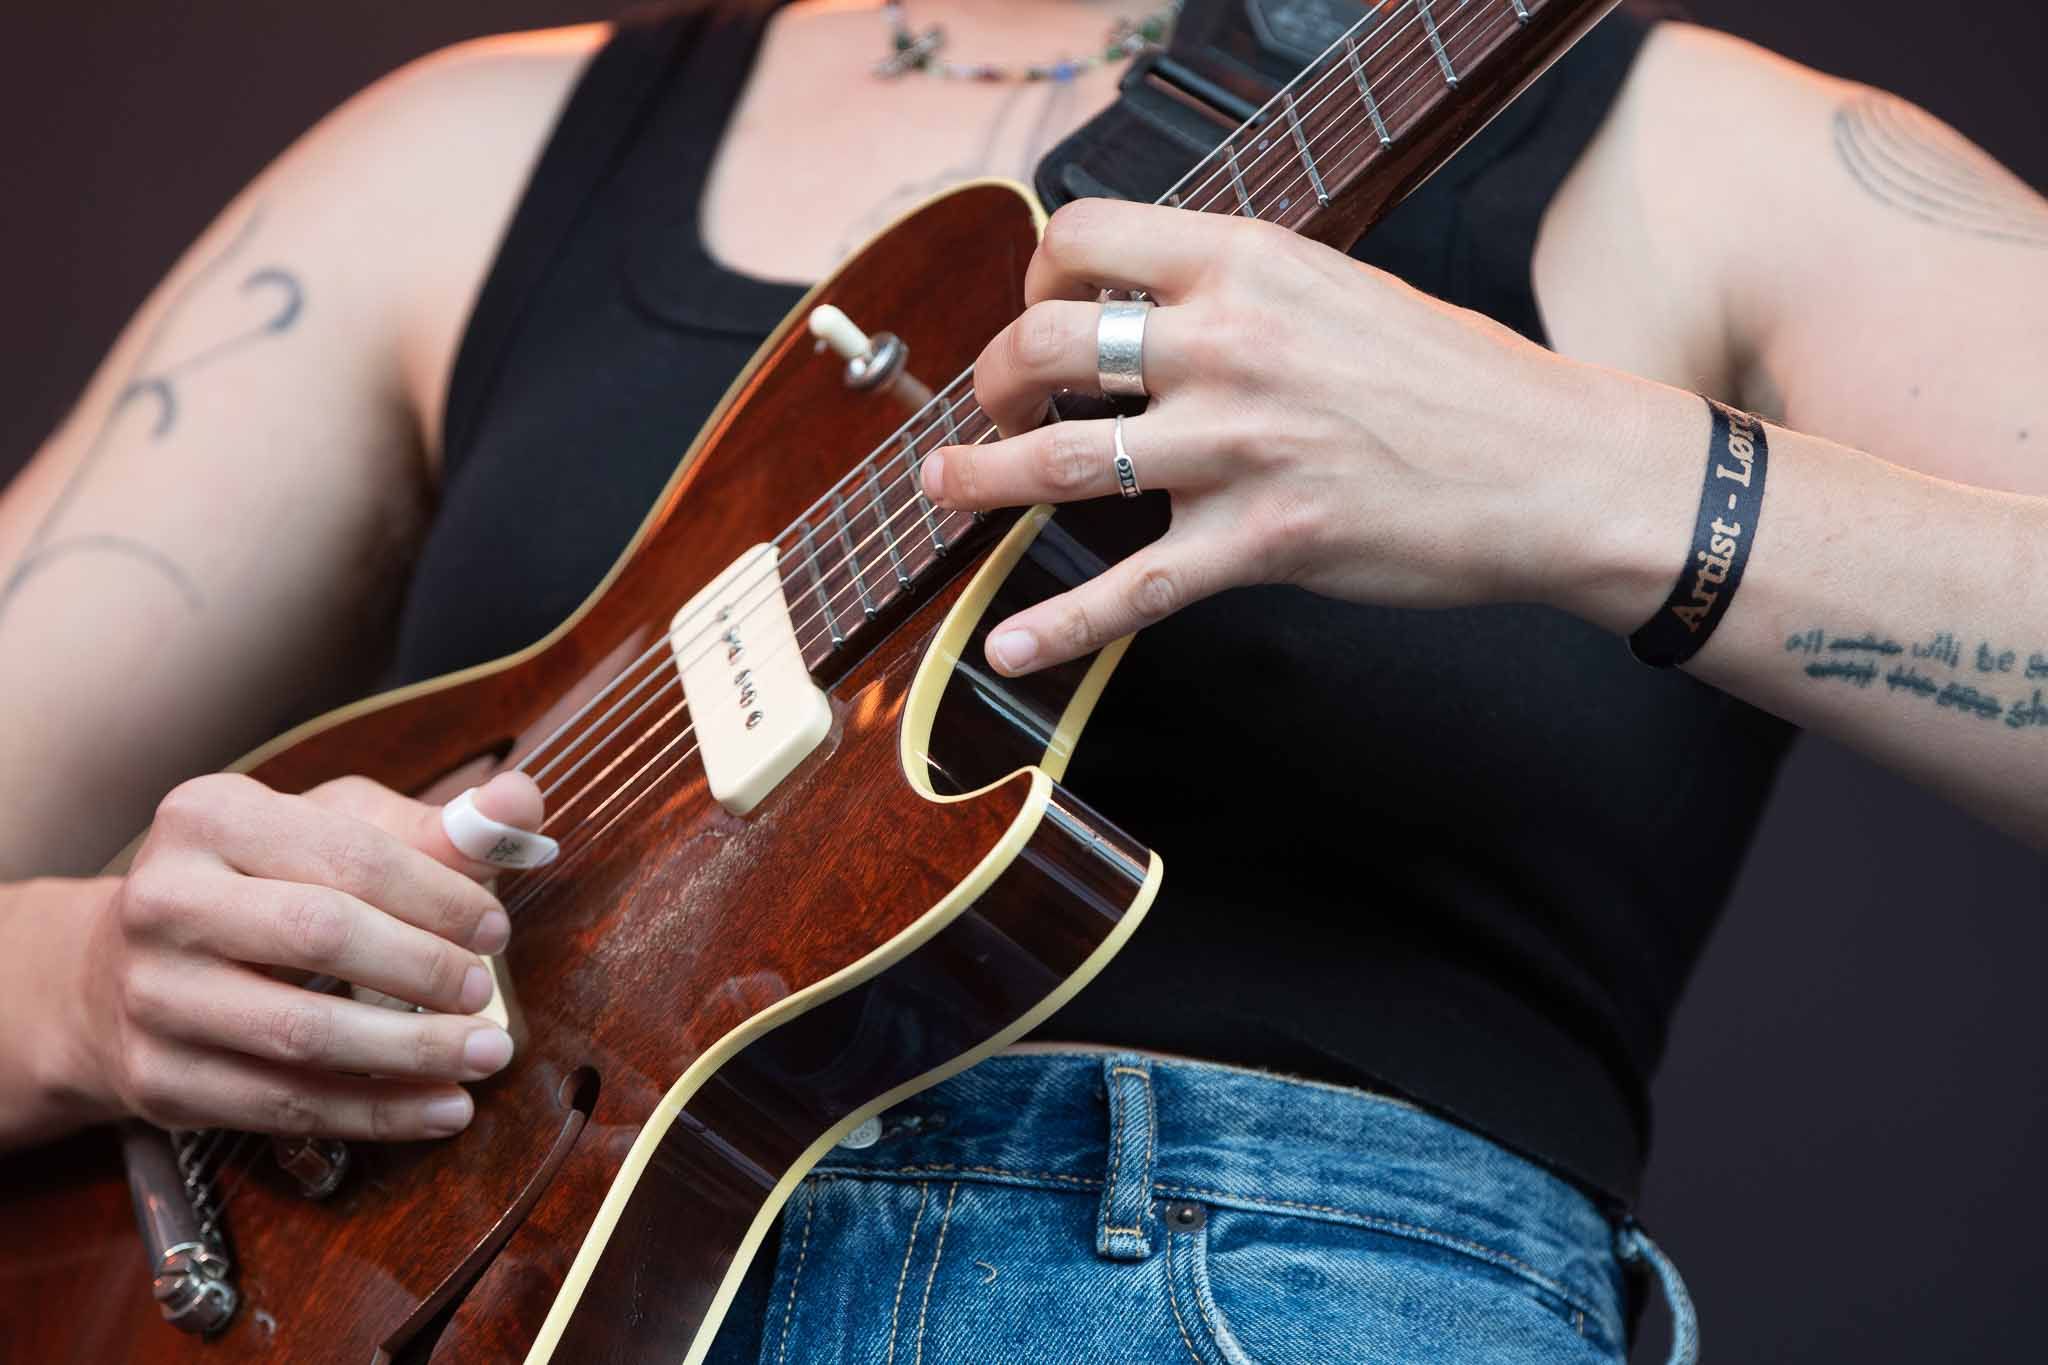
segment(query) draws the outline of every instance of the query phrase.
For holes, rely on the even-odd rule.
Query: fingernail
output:
[[[993,636],[989,642],[989,652],[999,667],[1006,672],[1015,673],[1029,666],[1036,653],[1036,640],[1027,630],[1008,630]]]
[[[451,1135],[459,1132],[469,1124],[474,1114],[474,1104],[466,1092],[433,1099],[424,1105],[421,1112],[423,1126],[433,1135]]]
[[[494,909],[486,913],[481,919],[470,945],[474,951],[487,955],[496,954],[504,949],[509,942],[510,930],[509,916],[503,911]]]
[[[503,1069],[509,1062],[513,1053],[513,1039],[504,1029],[486,1028],[472,1031],[464,1042],[463,1051],[464,1064],[472,1071],[480,1075],[488,1075]]]
[[[943,482],[944,456],[936,452],[925,457],[922,466],[922,480],[927,497],[935,501],[943,497]]]
[[[493,983],[489,972],[483,966],[473,966],[466,972],[460,998],[460,1008],[465,1013],[475,1013],[483,1009],[489,1002],[493,993]]]

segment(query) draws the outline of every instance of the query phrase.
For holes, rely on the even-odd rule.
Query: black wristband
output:
[[[1767,472],[1768,442],[1762,421],[1707,398],[1713,425],[1707,469],[1692,547],[1671,594],[1655,616],[1630,636],[1627,644],[1635,658],[1648,665],[1667,669],[1684,663],[1702,648],[1724,615],[1739,586],[1760,515]]]

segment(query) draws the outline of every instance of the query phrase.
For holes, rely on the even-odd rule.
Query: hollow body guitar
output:
[[[476,1120],[452,1141],[349,1147],[351,1167],[321,1200],[303,1197],[308,1168],[229,1153],[224,1240],[241,1301],[206,1337],[163,1324],[137,1234],[138,1218],[165,1242],[180,1171],[131,1192],[114,1135],[101,1131],[0,1161],[0,1362],[214,1361],[699,1362],[755,1249],[803,1172],[867,1116],[1018,1038],[1078,990],[1133,932],[1160,886],[1161,861],[1062,790],[1057,780],[1123,646],[1017,681],[981,666],[984,632],[1016,610],[1089,578],[1158,530],[1130,503],[970,518],[922,503],[912,470],[935,447],[989,434],[963,380],[979,349],[1017,315],[1043,212],[1022,186],[983,181],[943,194],[885,232],[798,306],[737,379],[609,577],[565,625],[522,654],[321,717],[238,765],[287,792],[353,772],[437,802],[513,763],[543,779],[563,853],[556,865],[499,879],[515,928],[501,977],[518,1051],[508,1069],[476,1087]],[[1167,204],[1263,219],[1345,247],[1436,168],[1616,4],[1616,0],[1380,0],[1248,118],[1210,113],[1226,138],[1162,198]],[[803,318],[826,302],[896,331],[926,378],[963,374],[907,425],[881,400],[848,393],[838,366],[813,354]],[[1131,78],[1177,109],[1265,98],[1234,57],[1201,72],[1139,62]],[[1191,34],[1235,6],[1187,0],[1181,28]]]
[[[556,867],[500,876],[516,929],[504,965],[519,1051],[506,1071],[477,1086],[474,1124],[447,1142],[351,1146],[352,1169],[328,1199],[308,1202],[261,1148],[225,1210],[241,1304],[222,1332],[201,1340],[160,1320],[114,1146],[95,1135],[0,1163],[2,1358],[10,1362],[149,1360],[696,1361],[707,1349],[727,1296],[800,1174],[865,1116],[1003,1046],[1076,992],[1132,931],[1160,883],[1160,861],[1062,791],[1056,779],[1118,649],[1033,680],[1005,681],[977,666],[987,625],[1122,551],[1075,541],[1042,509],[986,522],[914,501],[901,466],[878,462],[873,494],[822,514],[811,503],[902,418],[884,400],[848,392],[836,361],[814,354],[803,318],[819,302],[888,321],[924,370],[955,375],[1016,313],[1042,214],[1022,187],[989,181],[949,192],[882,234],[791,314],[736,382],[608,580],[559,631],[523,654],[318,718],[237,766],[286,792],[357,772],[429,800],[445,799],[529,751],[560,757],[563,855]],[[789,622],[829,710],[822,739],[742,816],[715,797],[679,714],[678,674],[710,650],[725,675],[723,627],[703,642],[676,611],[731,567],[744,595],[761,546],[808,515],[817,527],[779,574]],[[764,674],[778,666],[758,591],[736,612]],[[921,287],[933,262],[953,263],[945,291]]]

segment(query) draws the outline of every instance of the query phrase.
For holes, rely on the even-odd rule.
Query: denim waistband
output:
[[[1615,1229],[1587,1197],[1559,1178],[1483,1138],[1402,1101],[1353,1089],[1211,1064],[1122,1053],[1075,1052],[994,1056],[886,1112],[879,1125],[827,1154],[817,1173],[922,1178],[945,1173],[959,1178],[1072,1189],[1099,1197],[1097,1251],[1110,1257],[1141,1258],[1157,1233],[1158,1201],[1183,1200],[1339,1222],[1435,1244],[1534,1279],[1585,1312],[1612,1341],[1626,1338]]]

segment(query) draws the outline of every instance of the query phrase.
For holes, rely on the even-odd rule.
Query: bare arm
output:
[[[94,870],[143,826],[155,801],[181,778],[215,768],[322,705],[362,690],[384,658],[394,601],[431,504],[438,407],[460,325],[524,175],[596,31],[582,30],[461,48],[381,81],[314,128],[231,204],[136,315],[69,418],[0,498],[0,810],[0,879]]]
[[[1686,318],[1710,383],[1792,430],[1774,431],[1769,491],[1737,605],[1689,669],[1717,686],[1866,751],[2040,848],[2048,841],[2048,482],[2048,202],[1934,117],[1890,95],[1820,76],[1722,35],[1677,26],[1660,30],[1578,186],[1611,218],[1634,224],[1636,286]],[[1616,526],[1636,531],[1610,542],[1603,588],[1574,591],[1572,604],[1621,632],[1640,622],[1672,586],[1703,469],[1705,414],[1684,395],[1636,392],[1642,428],[1610,457]],[[1600,326],[1567,315],[1598,356]],[[1566,256],[1593,243],[1545,242]]]
[[[70,417],[0,498],[0,1022],[0,1147],[125,1112],[170,1124],[407,1137],[448,1134],[467,1122],[471,1104],[456,1085],[502,1067],[512,1046],[502,1031],[465,1017],[481,1005],[477,955],[503,948],[507,920],[426,808],[360,781],[287,797],[240,778],[202,777],[295,719],[366,685],[384,657],[392,607],[434,494],[438,415],[460,327],[528,169],[599,28],[478,43],[414,65],[354,99],[302,139],[231,204],[136,315]],[[396,1012],[299,990],[272,979],[269,968],[338,976],[437,1013]],[[487,797],[499,819],[531,825],[539,819],[538,792],[510,777]],[[81,880],[153,819],[151,834],[125,876]]]

